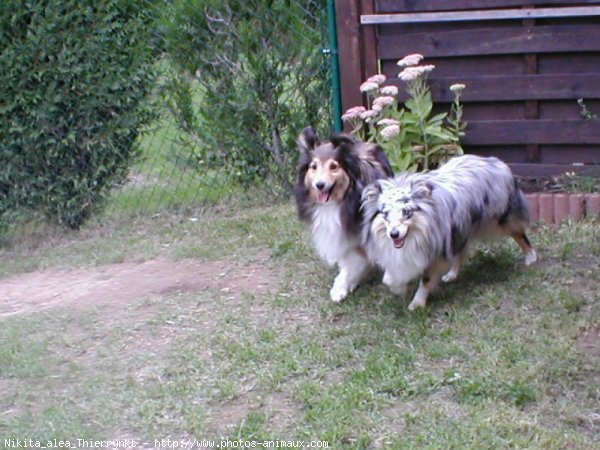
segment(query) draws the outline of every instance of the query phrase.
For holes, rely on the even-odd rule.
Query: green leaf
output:
[[[441,130],[437,131],[430,131],[429,134],[440,139],[445,142],[448,143],[454,142],[456,139],[451,133],[445,132]]]
[[[445,112],[436,115],[429,119],[431,123],[432,122],[443,121],[448,115],[449,114]]]
[[[423,110],[422,117],[425,118],[429,116],[432,110],[433,106],[433,104],[430,91],[427,91],[424,97],[422,102],[423,106]]]
[[[405,103],[406,108],[410,111],[417,116],[421,115],[417,112],[419,109],[417,103],[414,98],[409,98]]]

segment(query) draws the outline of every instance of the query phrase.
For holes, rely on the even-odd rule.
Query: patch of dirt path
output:
[[[87,308],[98,305],[119,305],[128,304],[148,296],[201,291],[205,289],[217,289],[232,296],[242,293],[259,293],[268,291],[276,284],[276,275],[265,266],[266,257],[245,265],[229,261],[219,261],[201,262],[193,260],[174,261],[164,258],[158,258],[141,263],[128,262],[81,269],[63,270],[52,269],[16,275],[0,280],[0,318],[60,307]]]

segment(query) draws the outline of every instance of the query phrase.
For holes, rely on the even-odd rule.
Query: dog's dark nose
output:
[[[395,229],[393,229],[389,234],[392,239],[398,239],[400,235],[399,231]]]
[[[315,186],[318,190],[323,190],[324,186],[325,188],[325,183],[326,182],[320,181],[316,183]]]

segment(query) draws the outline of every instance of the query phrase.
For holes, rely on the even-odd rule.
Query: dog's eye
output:
[[[338,163],[334,162],[331,162],[329,166],[329,170],[334,171],[338,169],[339,167]]]
[[[403,208],[402,211],[403,216],[407,218],[410,218],[412,216],[413,212],[413,210],[409,208]]]
[[[312,170],[316,170],[317,168],[317,164],[316,162],[312,162],[310,165],[310,169]]]

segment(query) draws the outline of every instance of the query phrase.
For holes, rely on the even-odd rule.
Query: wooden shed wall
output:
[[[517,173],[529,175],[543,175],[575,170],[582,164],[600,164],[600,120],[585,120],[576,99],[583,98],[589,110],[600,115],[600,1],[504,0],[337,0],[336,6],[342,87],[342,103],[344,109],[364,102],[357,86],[368,76],[381,71],[388,77],[388,84],[403,85],[398,78],[397,60],[410,53],[422,53],[426,58],[424,63],[436,65],[429,79],[434,99],[443,109],[451,99],[450,85],[461,82],[468,86],[463,94],[465,118],[469,123],[463,143],[467,152],[497,156],[511,164]],[[418,13],[437,13],[441,12],[460,13],[457,20],[450,15],[434,16],[433,20],[422,20]],[[513,12],[520,16],[521,9],[524,17],[509,19],[493,19],[488,16]],[[547,12],[557,17],[529,18],[527,11]],[[361,24],[361,22],[389,22],[377,24]]]

